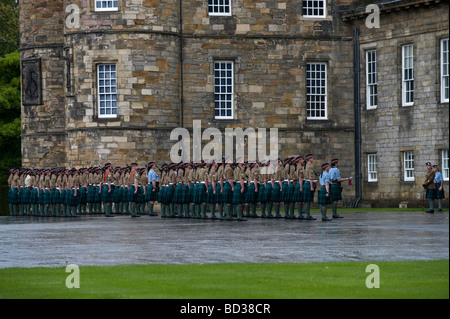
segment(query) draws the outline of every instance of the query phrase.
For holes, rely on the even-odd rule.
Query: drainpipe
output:
[[[180,126],[184,128],[184,91],[183,84],[184,80],[183,67],[184,62],[183,53],[183,25],[182,4],[182,0],[179,0],[179,24],[180,46]]]
[[[355,27],[353,34],[353,58],[354,80],[354,138],[355,160],[355,201],[349,206],[357,208],[362,198],[362,188],[361,155],[361,108],[360,85],[360,52],[359,37],[360,31],[358,27]]]

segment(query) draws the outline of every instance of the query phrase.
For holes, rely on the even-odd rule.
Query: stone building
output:
[[[170,162],[169,151],[178,142],[169,136],[174,129],[182,127],[192,132],[194,121],[200,120],[202,128],[218,128],[222,133],[227,128],[277,128],[280,158],[312,152],[318,164],[339,157],[342,174],[355,176],[356,186],[343,188],[346,202],[398,204],[399,201],[420,201],[422,194],[422,162],[429,161],[446,164],[448,178],[448,16],[448,5],[442,1],[417,1],[288,0],[117,0],[52,0],[42,1],[20,0],[21,16],[22,99],[22,141],[23,167],[83,167],[111,162],[119,166],[135,161],[142,165],[150,160]],[[368,25],[367,6],[376,2],[380,21],[379,28]],[[375,82],[367,80],[367,68],[375,65]],[[405,70],[420,81],[401,77]],[[413,98],[403,106],[402,98]],[[414,68],[403,66],[413,60]],[[446,90],[447,98],[441,99],[441,93]]]

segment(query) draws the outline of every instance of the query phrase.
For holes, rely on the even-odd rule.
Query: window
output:
[[[99,117],[104,118],[108,118],[117,117],[117,95],[116,72],[116,64],[101,64],[97,66],[98,72],[97,71],[98,79],[98,111]]]
[[[403,152],[403,161],[404,177],[404,181],[414,181],[414,152],[412,151],[405,151],[407,152]]]
[[[377,50],[366,51],[366,97],[367,109],[375,109],[377,106],[377,69],[376,56]]]
[[[327,96],[326,73],[326,63],[307,63],[306,87],[307,91],[307,119],[327,119]]]
[[[117,11],[118,9],[118,1],[102,0],[95,0],[95,11]]]
[[[303,0],[303,16],[308,18],[310,17],[314,17],[325,18],[326,16],[326,10],[325,5],[326,7],[326,1],[324,0]]]
[[[402,46],[402,106],[408,106],[413,105],[414,101],[414,61],[413,44],[409,45]]]
[[[208,0],[208,9],[209,15],[224,16],[230,16],[231,14],[231,7],[230,0]]]
[[[229,61],[216,61],[214,65],[215,87],[214,85],[215,93],[215,119],[232,119],[233,117],[233,62]]]
[[[449,102],[449,50],[448,46],[449,40],[448,38],[441,40],[441,103],[448,102]]]
[[[368,166],[367,164],[368,170],[368,181],[371,182],[376,182],[378,181],[377,174],[377,154],[368,154]]]
[[[449,181],[449,151],[447,148],[446,150],[442,150],[442,172],[443,178],[445,181]]]

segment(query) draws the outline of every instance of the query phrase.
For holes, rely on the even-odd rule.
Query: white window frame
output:
[[[303,0],[302,3],[302,16],[305,18],[326,18],[327,12],[327,4],[326,0]],[[322,14],[311,12],[311,11],[315,11],[313,10],[323,10]],[[306,13],[305,15],[305,11],[306,9]]]
[[[414,103],[414,44],[402,45],[402,106],[412,106]]]
[[[378,100],[377,87],[377,50],[370,50],[366,52],[366,109],[376,109]]]
[[[208,15],[211,16],[231,16],[231,0],[208,0]],[[220,10],[222,7],[223,11],[221,13]]]
[[[306,74],[306,111],[308,120],[322,120],[327,119],[327,63],[323,62],[311,62],[307,63]],[[317,115],[317,111],[318,112],[322,113],[323,110],[323,114]],[[316,70],[318,66],[320,66],[320,70]],[[314,70],[310,69],[314,65]],[[317,82],[317,81],[320,81],[319,86]],[[323,73],[324,77],[321,77]],[[311,75],[314,74],[314,77]],[[316,76],[319,74],[319,77]]]
[[[218,60],[214,62],[214,107],[214,113],[215,119],[234,119],[234,62],[229,60]],[[227,115],[229,109],[231,111],[230,115]],[[218,116],[216,113],[218,110]],[[221,111],[223,110],[225,114]]]
[[[368,178],[368,182],[376,182],[378,181],[377,166],[377,154],[375,153],[371,153],[367,154],[367,160]]]
[[[441,51],[440,49],[441,55],[440,63],[441,67],[441,97],[440,99],[441,103],[449,102],[449,38],[444,38],[446,39],[441,39],[440,43]]]
[[[119,1],[117,0],[94,0],[94,4],[95,10],[96,12],[107,11],[118,11],[118,6]],[[118,5],[116,6],[114,6],[115,2]],[[100,7],[97,6],[97,4],[100,4]],[[108,6],[108,4],[111,4],[112,6]],[[105,5],[106,3],[106,6],[102,6]]]
[[[442,152],[442,164],[441,166],[442,170],[441,172],[443,176],[444,181],[449,181],[449,150],[447,149],[443,149]]]
[[[111,63],[103,64],[97,64],[97,96],[98,106],[97,106],[99,118],[116,118],[118,114],[117,91],[117,67],[115,63]],[[108,109],[110,109],[112,113],[108,114]],[[113,112],[115,108],[116,112],[114,114]],[[106,67],[110,67],[108,71]],[[104,112],[101,111],[105,108]]]
[[[413,181],[415,180],[414,173],[414,152],[412,151],[407,151],[403,152],[403,165],[404,177],[404,181]]]

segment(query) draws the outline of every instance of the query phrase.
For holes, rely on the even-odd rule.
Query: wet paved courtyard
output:
[[[343,218],[322,223],[317,212],[312,214],[319,219],[312,221],[255,218],[244,221],[227,221],[150,217],[131,218],[127,215],[108,218],[103,216],[55,217],[0,216],[0,268],[10,267],[63,266],[69,264],[90,265],[145,264],[155,263],[174,264],[239,262],[310,262],[333,261],[373,261],[449,259],[449,220],[447,211],[429,215],[422,212],[342,212]]]

